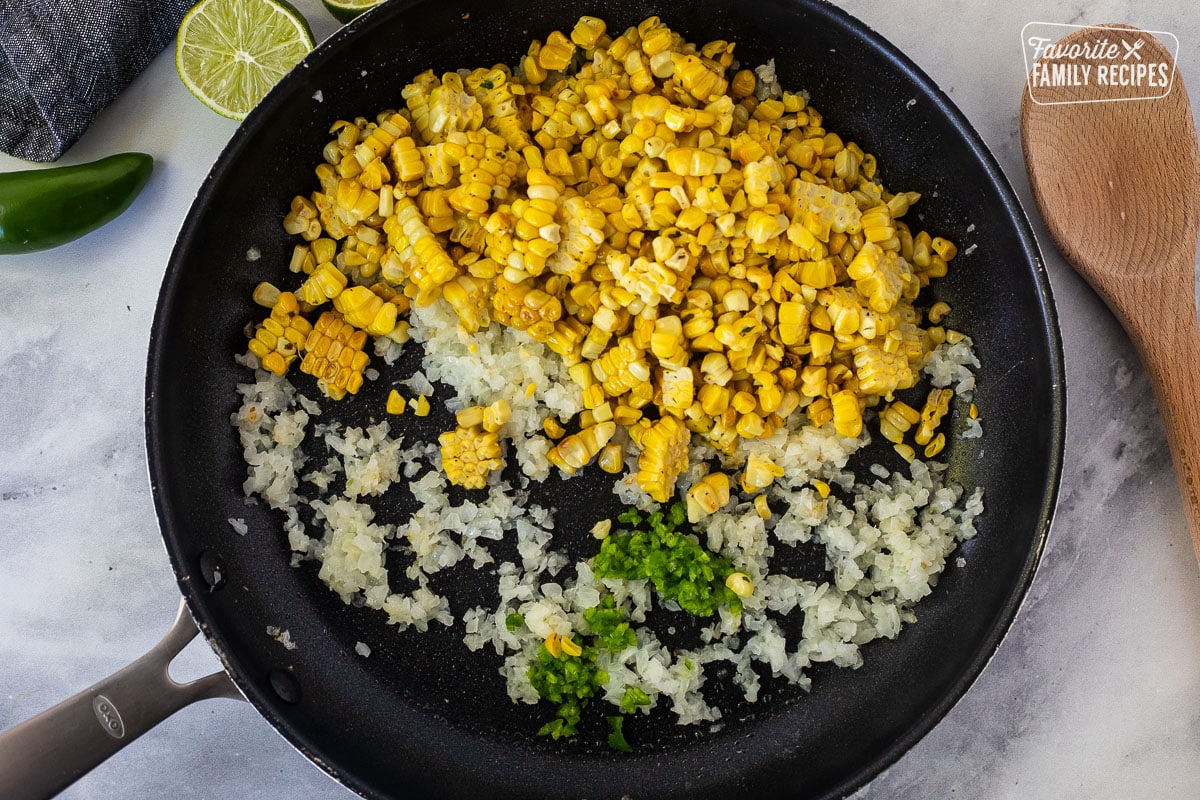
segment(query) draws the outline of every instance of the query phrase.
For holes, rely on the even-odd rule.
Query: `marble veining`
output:
[[[904,50],[946,90],[989,143],[1029,213],[1044,250],[1061,320],[1068,376],[1068,440],[1059,506],[1040,570],[1010,634],[971,690],[937,727],[855,799],[934,798],[1119,800],[1200,797],[1200,580],[1161,427],[1138,355],[1101,301],[1055,252],[1032,204],[1021,157],[1016,115],[1024,70],[1018,35],[1025,22],[1128,23],[1178,34],[1181,78],[1196,92],[1200,86],[1200,10],[1181,0],[1160,3],[966,0],[878,3],[856,0],[843,5]],[[156,173],[132,211],[96,235],[47,254],[5,258],[0,268],[0,407],[7,421],[0,434],[0,726],[6,729],[127,663],[150,647],[169,625],[179,596],[160,540],[148,488],[142,430],[142,393],[146,344],[163,265],[194,192],[235,127],[192,100],[179,83],[167,51],[107,110],[63,163],[81,162],[122,150],[143,150],[157,157]],[[187,708],[66,791],[65,798],[347,798],[353,795],[300,756],[246,704],[221,700]],[[187,678],[219,668],[214,654],[199,640],[176,661],[176,673]],[[336,27],[315,0],[297,0],[321,39]],[[0,171],[22,164],[0,156]]]

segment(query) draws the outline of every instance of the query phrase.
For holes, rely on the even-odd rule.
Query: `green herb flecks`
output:
[[[741,600],[725,584],[725,580],[734,569],[729,561],[706,550],[694,538],[679,530],[686,517],[685,505],[677,502],[665,514],[656,511],[644,519],[636,509],[629,509],[618,516],[618,521],[634,527],[631,532],[611,535],[606,538],[594,560],[594,571],[598,578],[645,579],[650,580],[661,599],[676,601],[684,611],[700,617],[710,617],[722,603],[735,613],[741,613]]]
[[[623,713],[628,714],[634,714],[640,706],[650,705],[650,698],[644,691],[636,687],[631,686],[626,688],[620,706]]]
[[[611,731],[608,737],[608,744],[614,749],[622,752],[631,753],[633,750],[626,739],[623,730],[624,717],[620,716],[609,716],[607,719],[611,727]]]
[[[525,624],[524,616],[519,613],[514,612],[507,615],[505,621],[506,628],[509,632],[513,632],[522,628]]]
[[[584,646],[580,656],[570,656],[564,653],[557,657],[549,652],[543,644],[538,653],[537,662],[529,668],[528,675],[531,684],[542,698],[558,705],[555,719],[547,723],[538,731],[538,735],[547,735],[556,740],[575,735],[584,708],[588,702],[608,680],[608,674],[596,667],[596,647]]]
[[[597,646],[615,653],[637,645],[636,634],[625,619],[623,611],[617,607],[611,595],[606,595],[598,606],[584,611],[582,616],[591,628]]]

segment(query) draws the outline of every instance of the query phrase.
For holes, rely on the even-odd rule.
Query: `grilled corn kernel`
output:
[[[464,427],[460,426],[451,431],[441,434],[439,441],[441,448],[442,468],[450,482],[472,490],[485,488],[489,476],[503,465],[499,444],[495,433],[483,431],[478,426]]]
[[[758,495],[755,499],[753,504],[756,511],[760,518],[767,520],[771,519],[772,513],[767,498],[767,494],[763,493]]]
[[[693,523],[721,509],[730,501],[730,485],[728,475],[716,471],[705,476],[692,485],[687,494],[686,503],[689,521]]]
[[[556,658],[561,657],[562,653],[561,641],[558,634],[551,632],[544,641],[543,645],[549,654]]]
[[[950,307],[947,303],[938,301],[931,306],[926,316],[927,320],[932,324],[939,325],[945,317],[950,311]]]
[[[555,439],[560,439],[565,433],[565,428],[554,418],[548,415],[543,422],[543,430],[548,438]]]
[[[736,595],[743,598],[752,596],[754,590],[754,585],[752,580],[746,573],[740,572],[732,572],[726,577],[725,585]]]
[[[784,469],[765,456],[751,455],[747,460],[741,479],[742,489],[748,493],[754,493],[766,488],[772,484],[776,478],[785,474]]]
[[[658,503],[667,503],[673,494],[676,477],[687,468],[689,432],[675,417],[664,417],[651,425],[642,435],[637,477],[638,485]]]
[[[389,391],[386,402],[386,410],[388,414],[397,415],[403,414],[406,406],[406,400],[394,389]]]
[[[502,398],[482,410],[482,426],[485,431],[490,432],[496,432],[512,418],[512,410],[508,401]]]
[[[618,443],[609,443],[602,448],[598,460],[598,464],[603,471],[610,474],[618,474],[622,472],[624,468],[624,449],[622,445]]]

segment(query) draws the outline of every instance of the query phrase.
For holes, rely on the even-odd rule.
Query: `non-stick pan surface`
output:
[[[146,427],[154,494],[167,548],[190,608],[236,682],[261,713],[305,754],[358,792],[380,797],[815,797],[845,794],[868,780],[929,730],[966,690],[998,645],[1032,577],[1053,508],[1062,451],[1064,392],[1061,348],[1045,273],[1028,225],[997,164],[948,98],[902,54],[849,15],[818,2],[707,0],[560,2],[433,0],[389,3],[336,34],[279,85],[239,130],[213,169],[184,224],[162,288],[149,359]],[[959,243],[961,255],[935,293],[955,308],[949,324],[973,334],[981,361],[976,398],[985,422],[983,439],[953,439],[947,448],[953,480],[986,490],[978,537],[962,546],[966,567],[953,564],[897,640],[866,645],[861,670],[814,667],[811,694],[769,679],[758,704],[741,703],[737,692],[722,692],[719,665],[711,665],[708,685],[726,713],[721,726],[677,727],[668,711],[629,721],[632,756],[609,751],[599,708],[576,740],[555,742],[533,735],[553,709],[510,704],[493,652],[468,653],[459,628],[398,632],[377,612],[345,605],[318,580],[312,563],[293,569],[279,514],[245,502],[240,488],[246,472],[229,416],[238,403],[233,386],[249,377],[232,359],[245,347],[243,327],[260,313],[249,299],[256,282],[295,283],[286,267],[293,242],[280,225],[292,196],[313,191],[313,171],[332,122],[401,105],[400,90],[417,72],[515,61],[532,38],[570,26],[582,13],[603,16],[616,31],[654,13],[692,40],[734,39],[741,63],[753,66],[773,57],[783,86],[808,89],[830,128],[877,154],[886,185],[920,191],[920,224]],[[614,510],[605,485],[576,479],[566,492],[552,482],[543,496],[559,509],[556,539],[575,557],[589,553],[588,527]],[[419,354],[416,349],[354,403],[326,404],[325,417],[359,425],[380,416],[391,380],[409,375]],[[434,588],[449,591],[456,615],[488,598],[495,578],[465,569],[434,577]],[[436,415],[418,428],[412,415],[396,420],[409,440],[431,438],[448,423]],[[800,549],[790,567],[814,578],[821,573],[820,559]],[[267,625],[287,629],[298,646],[289,651],[266,634]],[[227,523],[228,517],[245,518],[251,533],[239,537]],[[870,456],[898,468],[891,450],[873,446]],[[369,659],[354,653],[359,640],[371,646]]]

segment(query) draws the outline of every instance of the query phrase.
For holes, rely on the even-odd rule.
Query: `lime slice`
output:
[[[202,0],[184,17],[178,33],[176,51],[176,68],[185,86],[206,105],[223,116],[239,120],[244,118],[279,80],[314,47],[313,35],[302,15],[283,0]]]
[[[379,4],[383,0],[323,0],[324,7],[340,22],[347,23],[365,11]]]

